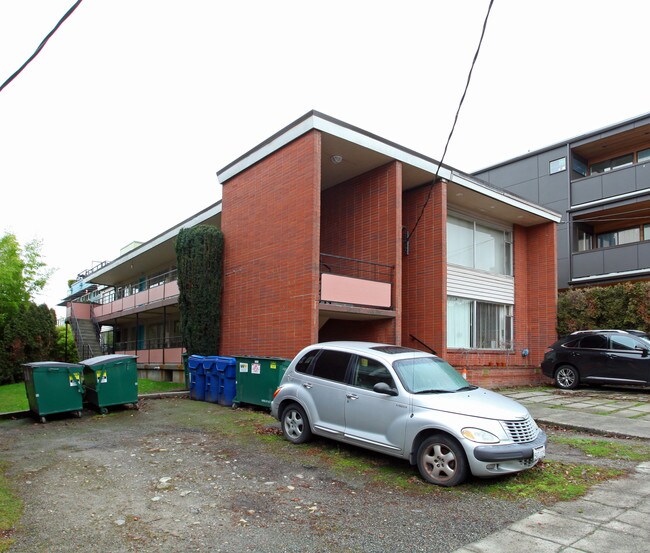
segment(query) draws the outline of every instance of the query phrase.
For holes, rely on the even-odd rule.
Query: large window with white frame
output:
[[[512,336],[513,328],[512,305],[484,302],[472,299],[449,296],[447,302],[447,344],[448,348],[473,349],[492,349],[503,350],[512,348]]]
[[[448,216],[447,223],[447,259],[448,263],[503,275],[512,275],[512,231],[499,229],[480,222],[463,219],[455,216]]]

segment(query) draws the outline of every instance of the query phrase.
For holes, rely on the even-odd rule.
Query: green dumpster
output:
[[[83,396],[82,377],[83,367],[79,364],[46,361],[29,363],[24,365],[24,377],[25,389],[30,409],[44,424],[46,415],[59,413],[72,412],[80,418],[83,405]]]
[[[137,356],[120,354],[113,354],[99,356],[82,361],[84,368],[84,380],[86,400],[103,414],[108,412],[106,408],[110,406],[130,404],[137,408],[138,397]]]
[[[235,356],[236,362],[234,368],[236,372],[236,394],[233,401],[234,405],[243,403],[270,408],[274,393],[290,363],[290,359],[267,357]]]

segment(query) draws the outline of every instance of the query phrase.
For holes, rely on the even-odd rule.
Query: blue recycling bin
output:
[[[206,383],[205,370],[203,364],[205,357],[198,355],[190,355],[188,359],[189,385],[190,399],[201,401],[205,401],[206,395]]]
[[[235,368],[236,362],[235,358],[219,356],[206,356],[203,361],[206,381],[206,401],[226,406],[232,406],[236,393],[236,372]]]

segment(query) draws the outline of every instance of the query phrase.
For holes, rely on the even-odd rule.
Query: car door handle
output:
[[[355,394],[351,393],[347,393],[349,394],[346,394],[346,398],[351,400],[355,400],[358,399],[359,396]]]
[[[310,389],[314,386],[310,383],[305,382],[302,384],[304,388],[309,389]]]

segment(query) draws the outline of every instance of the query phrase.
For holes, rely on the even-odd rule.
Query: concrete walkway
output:
[[[635,473],[628,478],[606,482],[595,487],[584,497],[576,501],[562,502],[513,524],[508,528],[495,533],[484,539],[457,549],[456,553],[517,553],[534,551],[538,553],[638,553],[650,550],[650,526],[647,522],[650,511],[650,461],[637,466]],[[614,392],[607,390],[580,389],[576,391],[528,391],[519,389],[503,393],[524,404],[538,422],[565,426],[589,432],[650,439],[650,394],[644,391]]]

